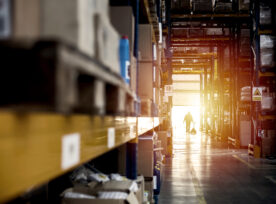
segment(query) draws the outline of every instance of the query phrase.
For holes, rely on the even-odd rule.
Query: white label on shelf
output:
[[[61,162],[61,166],[64,170],[69,168],[79,163],[80,159],[80,134],[78,133],[74,133],[72,134],[64,135],[62,138],[62,149]]]
[[[135,138],[134,130],[134,126],[132,125],[130,125],[130,138]]]
[[[115,128],[108,128],[108,133],[107,144],[108,148],[113,148],[115,145]]]
[[[154,190],[157,189],[157,176],[153,176],[153,188]]]

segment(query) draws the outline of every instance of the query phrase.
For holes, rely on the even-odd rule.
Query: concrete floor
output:
[[[226,204],[231,203],[235,204],[244,203],[254,204],[265,203],[276,203],[276,161],[265,159],[255,159],[247,156],[247,150],[241,150],[229,149],[213,142],[208,136],[200,133],[196,135],[186,135],[183,130],[179,128],[174,130],[174,155],[172,159],[168,159],[164,168],[164,174],[158,204],[165,204],[196,203],[203,204],[207,203],[214,204]]]

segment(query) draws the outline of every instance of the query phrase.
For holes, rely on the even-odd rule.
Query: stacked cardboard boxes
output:
[[[28,0],[24,1],[18,0],[13,1],[12,16],[11,15],[13,31],[10,36],[11,38],[50,39],[56,39],[61,40],[77,48],[85,54],[91,57],[95,57],[102,63],[116,73],[120,73],[119,64],[119,57],[118,53],[119,47],[119,40],[120,38],[117,32],[111,25],[109,15],[109,4],[108,0],[36,0]]]
[[[138,94],[141,99],[141,115],[147,116],[151,116],[151,107],[152,107],[151,103],[152,103],[154,98],[153,93],[154,85],[153,76],[154,78],[153,65],[153,47],[152,36],[153,32],[152,27],[150,24],[140,24],[139,27],[139,46],[140,56],[139,63],[138,68],[139,66],[139,70],[138,77],[139,75],[138,83],[139,85],[138,90]]]

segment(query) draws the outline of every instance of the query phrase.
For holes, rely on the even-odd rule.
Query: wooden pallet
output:
[[[0,106],[5,108],[10,107],[20,110],[36,110],[51,111],[63,113],[78,113],[122,115],[133,114],[134,110],[126,109],[134,103],[135,95],[125,83],[119,75],[113,72],[107,67],[103,65],[96,60],[85,55],[73,47],[57,41],[2,41],[0,44],[0,51],[2,58],[2,65],[0,77],[0,89],[1,97]]]

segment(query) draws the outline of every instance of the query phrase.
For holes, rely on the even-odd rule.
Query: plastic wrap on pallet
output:
[[[274,49],[272,48],[276,47],[275,44],[276,46],[276,36],[268,35],[260,35],[260,49]]]
[[[260,55],[261,61],[261,67],[267,67],[271,68],[275,66],[275,53],[274,49],[261,49]]]
[[[260,25],[271,25],[272,21],[272,11],[271,7],[270,7],[267,5],[263,3],[261,3],[260,6],[260,19],[259,21]]]

